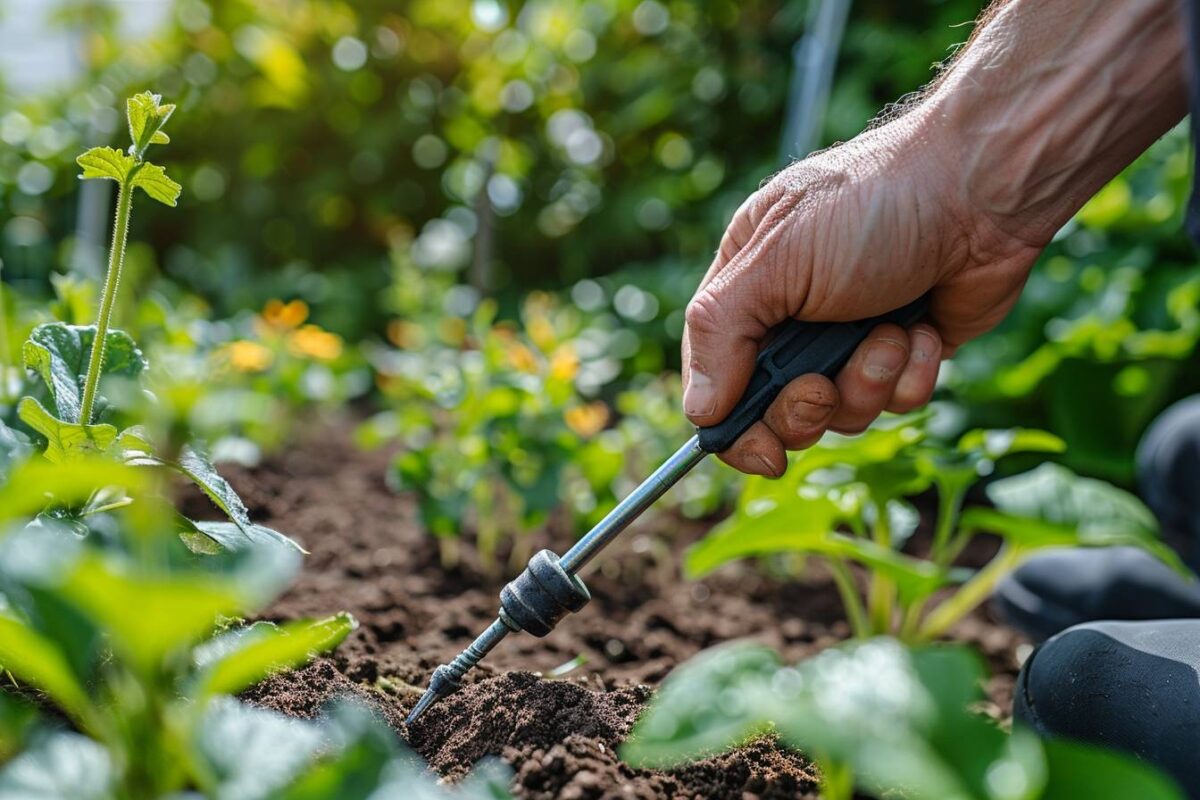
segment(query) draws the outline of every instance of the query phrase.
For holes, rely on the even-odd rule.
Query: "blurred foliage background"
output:
[[[783,140],[796,45],[808,28],[813,3],[802,0],[359,0],[164,0],[150,33],[123,34],[122,14],[147,14],[151,4],[63,0],[51,20],[69,35],[79,74],[35,93],[0,75],[0,277],[5,283],[0,348],[6,383],[18,380],[15,346],[29,326],[49,316],[90,316],[88,280],[100,274],[111,200],[106,187],[78,185],[73,158],[83,147],[119,139],[121,97],[149,87],[179,105],[169,168],[185,186],[180,211],[138,208],[127,276],[137,286],[118,319],[163,346],[177,375],[220,400],[198,404],[199,428],[239,444],[279,445],[288,433],[283,421],[370,395],[386,409],[361,437],[374,443],[398,437],[428,463],[398,465],[399,484],[424,479],[438,459],[484,462],[519,487],[523,474],[547,493],[561,484],[538,479],[546,465],[578,458],[563,437],[591,438],[662,400],[670,381],[646,380],[677,367],[683,308],[736,205],[792,154]],[[1068,440],[1067,460],[1081,472],[1129,482],[1132,446],[1154,413],[1193,389],[1200,270],[1179,224],[1190,179],[1186,137],[1177,132],[1101,193],[1060,235],[1040,265],[1019,308],[998,332],[963,350],[947,373],[944,395],[958,424],[1045,426]],[[850,138],[887,104],[920,87],[967,36],[980,0],[863,1],[851,3],[818,145]],[[526,399],[503,401],[524,423],[500,427],[485,452],[463,453],[460,408],[494,409],[492,391],[518,391]],[[556,310],[553,347],[543,353],[529,317],[531,291],[545,292]],[[543,380],[564,346],[556,381],[569,383],[549,401],[528,380]],[[496,342],[478,329],[482,318],[506,331]],[[535,355],[535,368],[512,354],[519,344]],[[551,413],[562,430],[528,423]],[[541,509],[546,499],[527,495],[520,507]],[[687,429],[658,427],[664,441]]]

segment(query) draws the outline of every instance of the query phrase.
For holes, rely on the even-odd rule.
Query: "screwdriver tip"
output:
[[[426,690],[405,720],[405,725],[412,725],[439,698],[439,694],[432,686]]]

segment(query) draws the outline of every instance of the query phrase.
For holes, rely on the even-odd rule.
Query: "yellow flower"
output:
[[[538,315],[531,319],[527,327],[527,331],[530,338],[536,345],[544,351],[548,351],[554,346],[556,339],[556,333],[552,325],[545,315]]]
[[[588,438],[603,430],[609,420],[609,409],[604,402],[599,400],[584,405],[571,407],[564,411],[564,420],[569,428],[580,437]]]
[[[303,300],[293,300],[285,303],[277,299],[272,299],[265,305],[261,317],[269,326],[280,329],[291,329],[298,328],[308,318],[309,308]]]
[[[242,372],[262,372],[270,366],[273,360],[273,353],[266,347],[258,343],[246,340],[237,340],[223,347],[221,353],[233,368]]]
[[[298,356],[313,358],[326,361],[335,359],[342,354],[343,345],[341,337],[311,324],[302,327],[290,335],[288,342],[289,351]]]
[[[572,380],[578,372],[580,362],[571,344],[564,344],[555,350],[550,357],[549,375],[551,379],[564,382]]]
[[[535,374],[538,370],[539,365],[537,359],[533,352],[525,345],[518,342],[515,342],[508,347],[507,353],[510,364],[516,370],[530,374]]]
[[[464,343],[466,339],[468,331],[467,325],[465,320],[459,317],[447,317],[440,320],[438,324],[438,334],[441,340],[447,344],[457,347],[461,347]]]
[[[394,319],[388,323],[386,331],[388,340],[399,349],[416,349],[422,347],[424,340],[423,332],[418,324],[402,319]]]

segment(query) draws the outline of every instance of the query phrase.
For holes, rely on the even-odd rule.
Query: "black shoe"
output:
[[[1200,620],[1159,620],[1148,622],[1094,622],[1070,628],[1042,644],[1025,664],[1019,677],[1014,705],[1015,717],[1044,737],[1061,737],[1123,750],[1149,762],[1177,780],[1189,797],[1200,799],[1200,760],[1197,756],[1196,736],[1200,729]]]
[[[1071,548],[1049,550],[1032,558],[999,584],[992,598],[993,606],[1008,623],[1036,641],[1041,641],[1077,624],[1100,620],[1200,619],[1200,583],[1187,580],[1143,550],[1133,547]]]

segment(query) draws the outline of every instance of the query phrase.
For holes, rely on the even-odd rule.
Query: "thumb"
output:
[[[758,316],[739,304],[730,285],[715,280],[701,289],[688,305],[685,314],[685,329],[683,337],[684,411],[688,418],[699,427],[718,423],[728,415],[742,395],[753,372],[761,341],[768,328],[758,321]]]

